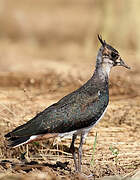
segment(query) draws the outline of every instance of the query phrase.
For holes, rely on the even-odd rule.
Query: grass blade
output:
[[[94,164],[95,156],[95,152],[97,139],[97,132],[96,132],[94,141],[93,148],[92,158],[90,164],[92,167]]]

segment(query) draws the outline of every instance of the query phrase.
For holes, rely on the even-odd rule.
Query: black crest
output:
[[[104,47],[106,44],[105,40],[102,40],[102,36],[98,34],[98,38],[100,42]]]

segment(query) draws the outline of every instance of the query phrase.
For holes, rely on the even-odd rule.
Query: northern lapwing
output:
[[[104,41],[102,39],[98,34],[98,38],[101,44],[100,48],[97,55],[96,64],[95,70],[91,78],[82,86],[78,89],[59,100],[57,103],[53,104],[37,115],[26,123],[16,128],[12,131],[5,135],[9,142],[9,147],[17,147],[21,145],[35,141],[46,139],[54,137],[61,137],[72,136],[72,141],[70,147],[70,151],[73,155],[75,167],[76,171],[81,171],[82,146],[88,133],[91,129],[103,116],[107,108],[109,100],[109,73],[112,67],[117,66],[122,66],[126,68],[130,69],[130,67],[124,63],[120,56],[118,51]],[[75,149],[74,144],[77,136],[80,136],[80,143],[78,151],[78,161],[77,161]]]

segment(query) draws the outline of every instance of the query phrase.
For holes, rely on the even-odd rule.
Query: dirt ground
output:
[[[14,149],[9,149],[4,138],[4,134],[27,121],[53,103],[57,102],[61,98],[84,84],[91,76],[94,70],[96,56],[99,45],[97,38],[97,33],[103,32],[102,27],[107,33],[106,25],[107,21],[101,24],[106,8],[102,6],[101,13],[98,9],[101,5],[103,1],[99,1],[81,0],[76,2],[73,0],[67,4],[65,0],[61,0],[60,4],[55,1],[41,1],[38,5],[34,0],[30,0],[32,6],[28,7],[28,1],[22,2],[15,0],[13,2],[6,0],[1,4],[0,15],[1,24],[0,41],[0,141],[0,180],[6,180],[17,179],[26,180],[30,179],[41,180],[70,179],[87,179],[87,177],[81,174],[75,174],[72,156],[69,152],[69,148],[71,139],[50,139],[49,141],[37,142]],[[105,179],[119,180],[123,179],[128,180],[140,180],[140,87],[140,57],[133,40],[128,32],[125,42],[123,39],[119,40],[124,34],[113,36],[103,33],[102,35],[106,37],[108,43],[110,43],[118,49],[122,57],[129,66],[131,66],[131,70],[120,67],[113,68],[110,75],[110,103],[104,117],[90,132],[83,147],[83,151],[82,172],[86,175],[94,175],[89,179]],[[116,13],[118,8],[119,12],[116,17],[121,14],[121,1],[117,1],[120,2],[115,7]],[[93,149],[96,133],[97,139],[95,153]],[[79,139],[75,143],[78,148]],[[127,49],[123,48],[127,44]],[[115,15],[113,21],[115,23]],[[136,41],[138,38],[134,36]],[[6,6],[4,2],[7,2]]]
[[[96,60],[83,62],[72,59],[69,61],[60,61],[45,59],[33,59],[29,61],[27,57],[22,57],[18,62],[13,54],[9,61],[7,56],[6,59],[6,63],[11,65],[10,66],[6,65],[4,61],[1,61],[0,85],[0,99],[1,113],[0,129],[1,133],[0,156],[0,174],[1,179],[7,179],[12,175],[16,174],[16,177],[23,178],[40,178],[49,177],[53,179],[59,178],[68,179],[75,179],[74,170],[74,166],[72,157],[68,150],[71,140],[72,139],[53,139],[46,142],[39,142],[13,149],[8,149],[3,135],[10,130],[32,118],[36,114],[65,95],[71,92],[82,85],[93,74],[95,61]],[[131,177],[139,171],[140,165],[140,140],[139,142],[140,136],[139,132],[140,128],[140,98],[139,94],[140,82],[140,65],[137,60],[133,55],[128,57],[124,54],[125,61],[133,68],[129,70],[119,67],[112,69],[110,77],[110,103],[107,112],[99,124],[94,127],[87,137],[86,142],[83,148],[84,152],[83,159],[83,172],[87,175],[94,174],[93,179],[114,175],[126,176]],[[91,162],[93,151],[94,138],[97,132],[97,140],[93,164]],[[13,52],[16,52],[19,47],[15,46]],[[8,50],[14,46],[9,44]],[[23,154],[27,151],[26,155]],[[83,178],[78,175],[77,177]],[[78,146],[78,140],[76,145]],[[12,59],[12,64],[10,61]]]

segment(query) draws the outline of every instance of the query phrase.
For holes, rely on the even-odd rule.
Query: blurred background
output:
[[[127,56],[132,54],[138,55],[140,48],[140,1],[138,0],[131,1],[131,0],[116,1],[108,0],[105,1],[101,0],[72,0],[68,1],[64,0],[26,0],[22,1],[16,0],[1,0],[0,3],[0,71],[11,71],[18,70],[23,71],[23,65],[25,66],[29,63],[31,67],[39,66],[39,61],[36,65],[31,63],[35,63],[37,59],[44,64],[41,60],[51,59],[57,61],[63,61],[77,64],[76,61],[82,61],[90,60],[91,62],[95,61],[95,58],[99,44],[97,40],[97,34],[101,34],[106,41],[115,46],[120,52],[125,51]],[[28,66],[27,69],[31,70]]]

